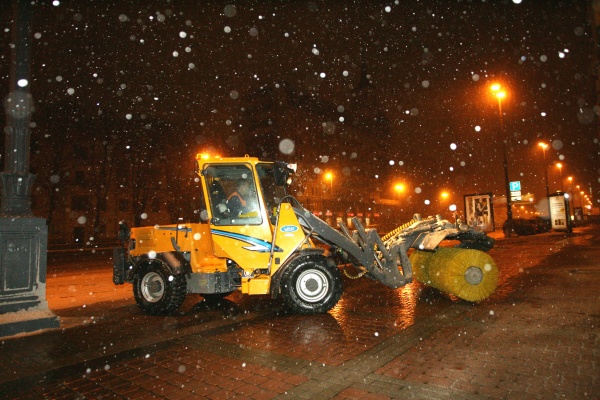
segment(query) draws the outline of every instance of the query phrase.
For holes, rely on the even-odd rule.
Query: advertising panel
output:
[[[568,223],[567,207],[565,199],[564,194],[560,193],[561,194],[554,194],[549,196],[550,212],[551,223],[552,229],[561,230],[566,230],[569,228]]]
[[[492,203],[492,193],[485,193],[483,194],[473,194],[464,196],[465,208],[465,223],[469,225],[471,228],[487,232],[495,231]]]

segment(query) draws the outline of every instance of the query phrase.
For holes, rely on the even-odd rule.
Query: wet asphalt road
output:
[[[110,249],[91,255],[49,255],[47,295],[50,308],[61,318],[61,330],[2,341],[0,391],[14,398],[232,398],[597,398],[600,362],[598,332],[600,309],[597,287],[600,274],[600,228],[596,226],[576,229],[573,235],[554,233],[498,240],[491,254],[500,268],[500,287],[490,298],[478,304],[461,301],[416,282],[395,290],[364,278],[356,280],[345,279],[342,299],[329,314],[310,316],[290,315],[278,301],[262,296],[231,295],[219,306],[207,305],[200,296],[190,294],[176,316],[148,317],[136,308],[130,285],[114,286],[111,279]],[[567,334],[577,342],[565,341]]]

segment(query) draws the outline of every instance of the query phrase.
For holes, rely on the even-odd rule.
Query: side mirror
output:
[[[275,185],[280,186],[285,186],[287,181],[287,172],[286,168],[285,163],[280,162],[276,162],[275,164],[274,162],[274,167],[273,171],[274,175]]]

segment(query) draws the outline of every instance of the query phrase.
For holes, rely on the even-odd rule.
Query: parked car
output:
[[[530,223],[534,226],[535,232],[536,233],[540,233],[549,232],[551,229],[551,223],[549,219],[541,217],[535,217],[531,219],[530,218]]]
[[[503,226],[503,232],[505,237],[509,237],[514,234],[518,236],[534,235],[536,233],[536,229],[530,220],[525,219],[521,218],[506,220]]]

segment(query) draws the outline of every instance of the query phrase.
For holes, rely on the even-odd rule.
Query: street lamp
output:
[[[575,198],[573,190],[573,178],[574,177],[570,176],[567,178],[570,184],[570,195],[572,199],[573,209],[573,215],[575,215],[574,211],[575,203]]]
[[[584,192],[582,191],[580,191],[580,185],[577,185],[576,188],[579,193],[579,197],[580,207],[581,208],[583,209],[582,202],[582,198],[584,194]]]
[[[506,144],[504,140],[503,127],[502,101],[506,96],[506,92],[502,88],[500,84],[496,83],[490,87],[493,94],[498,100],[498,106],[500,123],[500,127],[499,136],[501,137],[503,144],[503,166],[505,182],[505,190],[507,205],[507,220],[512,220],[512,204],[510,194],[510,187],[509,182],[507,161],[506,152]]]
[[[559,169],[560,181],[561,192],[564,192],[563,184],[562,173],[562,169],[563,165],[561,163],[557,163],[556,165]]]
[[[405,185],[401,183],[397,183],[399,184],[395,184],[394,189],[395,194],[398,195],[399,195],[405,191]]]
[[[548,206],[548,215],[550,215],[550,207],[549,192],[548,175],[546,157],[546,150],[549,146],[549,145],[543,142],[539,142],[538,145],[542,148],[543,152],[544,167],[545,175],[545,185],[546,195]]]
[[[327,172],[325,175],[325,179],[329,181],[330,185],[330,191],[332,192],[333,172]]]

